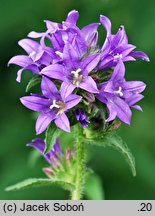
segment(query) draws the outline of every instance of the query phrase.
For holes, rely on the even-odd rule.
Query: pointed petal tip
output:
[[[39,128],[36,126],[35,127],[36,135],[38,135],[42,133],[43,131]]]
[[[20,44],[26,39],[22,39],[18,41],[18,45],[20,46]]]
[[[124,120],[123,118],[123,120],[118,117],[120,120],[129,126],[130,126],[131,122],[131,119],[126,119]],[[115,119],[109,119],[111,120],[107,119],[106,118],[106,122],[110,122],[111,121]],[[116,115],[116,117],[117,117],[117,116]]]
[[[16,82],[20,83],[21,81],[17,78],[16,77]]]
[[[143,92],[147,86],[144,82],[142,82],[144,87]]]
[[[36,135],[38,135],[41,134],[42,132],[39,131],[36,131]],[[36,129],[37,130],[37,129]]]
[[[11,63],[10,62],[12,58],[8,61],[7,66],[8,67],[9,67]]]
[[[101,15],[100,16],[100,21],[102,25],[105,29],[107,32],[107,36],[110,36],[111,34],[111,22],[109,18],[105,16]]]
[[[9,68],[10,64],[15,64],[14,61],[14,57],[13,57],[8,61],[7,65]]]
[[[34,147],[33,143],[34,141],[32,139],[32,143],[28,143],[27,142],[26,147]]]
[[[125,29],[124,25],[120,25],[120,28],[118,29],[123,30]]]
[[[78,10],[72,9],[74,10],[71,10],[68,14],[69,17],[72,13],[75,13],[79,14]]]
[[[28,33],[27,36],[28,37],[32,38],[31,37],[33,38],[34,31],[32,31]]]
[[[69,128],[64,128],[63,126],[63,128],[56,124],[56,123],[55,121],[56,126],[61,129],[61,130],[66,132],[69,133],[71,132],[70,126]]]
[[[129,121],[124,122],[129,126],[130,126],[131,122]]]
[[[150,58],[148,56],[142,60],[145,60],[143,61],[150,62]]]
[[[100,15],[100,20],[103,19],[109,20],[110,19],[106,16],[102,15]]]
[[[71,128],[70,130],[70,123],[68,118],[66,114],[64,113],[63,113],[57,117],[54,122],[55,122],[56,126],[66,132],[70,132]]]
[[[7,66],[8,67],[11,65],[9,64],[13,64],[18,65],[18,63],[16,63],[16,56],[14,56],[8,61]],[[20,66],[20,65],[19,64],[19,66]]]
[[[27,143],[26,145],[27,147],[31,147],[32,145],[32,143]],[[33,141],[32,140],[32,142],[33,142]]]
[[[145,54],[145,56],[141,57],[142,60],[147,62],[151,62],[150,61],[149,57]]]
[[[23,97],[19,99],[22,104],[23,104],[24,100],[23,98],[25,97]]]
[[[17,60],[16,60],[18,56],[13,56],[9,61],[7,65],[10,66],[10,64],[13,64],[18,65],[18,64]]]
[[[71,24],[72,25],[76,25],[76,23],[78,20],[79,16],[79,12],[76,10],[72,10],[68,13],[66,21],[62,24],[65,24],[66,22]]]
[[[131,123],[131,116],[125,119],[123,119],[123,122],[127,124],[129,127]]]
[[[64,130],[68,133],[72,132],[71,131],[71,129]]]
[[[24,99],[28,96],[23,96],[25,97],[22,97],[19,99],[23,106],[24,105],[26,108],[26,100]]]
[[[71,129],[69,125],[68,129],[67,127],[65,131],[69,133],[71,132]]]
[[[148,55],[143,52],[139,51],[132,51],[130,54],[132,57],[141,59],[147,62],[150,62],[150,60],[148,56]]]
[[[41,38],[45,33],[44,32],[40,33],[41,32],[30,31],[32,32],[28,33],[27,37],[32,38]]]
[[[24,97],[19,98],[20,102],[25,106],[25,98],[28,96],[24,96]]]
[[[68,133],[72,132],[71,131],[71,129],[64,129],[62,130]]]
[[[41,144],[45,145],[45,143],[43,139],[39,138],[36,138],[34,139],[29,143],[26,144],[26,146],[34,147],[35,146],[39,146],[37,145]]]

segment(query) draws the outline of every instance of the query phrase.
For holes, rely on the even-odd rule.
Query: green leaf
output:
[[[26,92],[30,91],[32,87],[33,87],[40,83],[41,81],[41,76],[36,76],[32,77],[32,78],[29,82],[26,87]]]
[[[45,154],[49,152],[53,147],[53,146],[55,143],[56,139],[59,135],[60,133],[60,129],[56,127],[56,125],[52,122],[48,128],[46,132],[45,142],[46,144]]]
[[[96,174],[92,174],[88,176],[85,187],[86,197],[87,195],[88,199],[93,200],[103,200],[105,199],[104,190],[103,190],[101,178],[97,175]]]
[[[98,134],[98,136],[96,133],[96,139],[89,139],[88,138],[87,143],[96,145],[105,147],[109,146],[114,148],[120,152],[125,158],[130,167],[131,171],[133,175],[133,176],[137,176],[136,175],[135,160],[130,150],[127,145],[122,139],[122,138],[114,133],[106,133],[108,134],[104,134],[104,136]]]
[[[59,186],[65,189],[66,190],[72,190],[74,189],[74,185],[68,182],[63,181],[55,179],[42,179],[33,178],[31,179],[27,179],[23,181],[12,186],[7,187],[5,190],[8,191],[14,191],[18,190],[31,188],[36,187],[48,186],[55,185]]]

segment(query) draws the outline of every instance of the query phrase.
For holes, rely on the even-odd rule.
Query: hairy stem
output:
[[[80,200],[82,196],[84,182],[85,180],[85,151],[84,147],[83,138],[80,133],[78,126],[76,127],[76,131],[74,135],[75,137],[76,153],[76,174],[75,185],[75,189],[72,193],[72,200]]]

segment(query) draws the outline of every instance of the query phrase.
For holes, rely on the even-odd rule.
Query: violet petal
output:
[[[40,134],[45,131],[53,119],[55,119],[56,115],[56,114],[53,110],[49,111],[51,112],[45,113],[40,114],[40,115],[37,120],[36,123],[36,133],[37,135]]]
[[[24,55],[18,55],[13,57],[12,57],[8,63],[8,65],[13,64],[20,65],[18,66],[25,67],[33,63],[33,62],[28,56]]]
[[[28,55],[33,52],[38,50],[38,49],[40,46],[41,45],[37,42],[33,40],[29,39],[23,39],[18,42],[18,43],[28,54]]]
[[[41,72],[41,74],[43,74],[49,77],[49,78],[53,78],[55,79],[62,80],[63,82],[65,74],[64,71],[64,67],[62,65],[58,64],[52,64],[54,65],[50,65],[44,68]]]
[[[79,12],[75,10],[73,10],[69,12],[67,17],[66,22],[70,24],[71,26],[71,27],[75,25],[76,25],[76,23],[79,17]]]
[[[64,112],[63,114],[59,115],[55,120],[55,125],[56,123],[57,127],[67,132],[70,132],[70,124],[68,118]]]
[[[135,58],[139,58],[145,61],[149,62],[150,61],[148,56],[143,52],[137,51],[132,51],[130,54],[131,56]]]
[[[100,21],[103,26],[106,30],[107,32],[107,38],[110,34],[111,36],[111,22],[109,18],[105,16],[101,15],[100,16]]]
[[[63,100],[65,101],[68,96],[73,92],[76,87],[76,86],[71,83],[63,82],[61,85],[60,89],[60,93]]]
[[[63,60],[67,67],[71,70],[76,70],[79,66],[79,57],[77,53],[71,44],[67,43],[64,48],[63,55]]]
[[[34,111],[42,112],[43,111],[47,109],[50,105],[50,104],[49,100],[44,98],[39,95],[34,95],[36,96],[32,95],[34,96],[27,96],[20,98],[21,103],[28,108]]]
[[[51,80],[46,77],[43,76],[42,80],[41,85],[42,92],[44,96],[53,100],[55,99],[55,95],[58,94],[58,90],[56,86]]]
[[[68,96],[65,101],[66,102],[66,106],[67,110],[70,109],[78,104],[82,99],[82,97],[74,94],[72,94]]]
[[[82,70],[83,70],[84,75],[88,75],[89,71],[90,72],[96,67],[100,60],[100,55],[98,54],[92,54],[84,58],[83,59],[81,65]]]
[[[79,84],[79,87],[91,93],[99,93],[97,86],[95,82],[92,78],[93,77],[88,76],[84,81]]]

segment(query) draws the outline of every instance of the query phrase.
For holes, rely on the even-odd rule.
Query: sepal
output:
[[[57,137],[59,136],[61,131],[60,130],[60,129],[56,127],[56,125],[52,122],[46,131],[45,139],[46,147],[44,154],[45,152],[45,154],[49,152],[53,147],[55,143]]]
[[[41,76],[37,76],[37,75],[33,77],[32,77],[28,84],[27,83],[26,90],[24,91],[28,92],[32,89],[31,88],[41,83]]]

